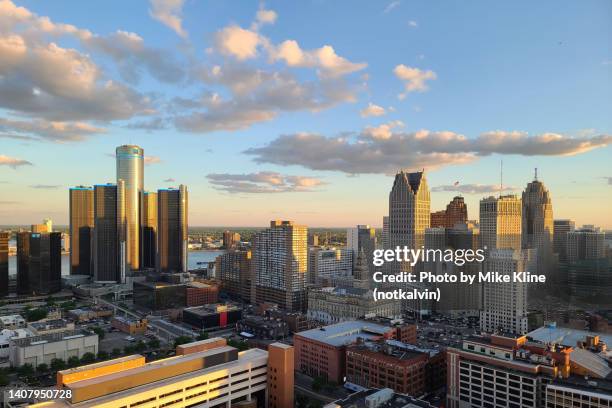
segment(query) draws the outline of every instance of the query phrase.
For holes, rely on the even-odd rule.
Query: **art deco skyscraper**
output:
[[[514,195],[508,195],[504,196],[496,197],[491,196],[480,201],[480,233],[481,245],[489,250],[496,248],[503,249],[521,249],[522,213],[522,208],[521,199]]]
[[[401,171],[396,174],[393,186],[389,196],[389,226],[388,238],[390,248],[407,246],[409,248],[420,248],[424,243],[425,230],[430,227],[430,193],[424,171],[411,173]],[[394,262],[389,265],[402,268],[407,266]]]
[[[158,216],[157,202],[158,198],[156,192],[145,192],[143,202],[143,214],[142,237],[141,248],[142,246],[142,255],[141,262],[142,268],[155,268],[156,264],[157,248],[157,238]]]
[[[9,292],[8,261],[9,236],[9,232],[0,232],[0,296],[6,296]]]
[[[77,186],[69,189],[69,228],[71,241],[70,252],[70,275],[93,275],[93,263],[92,248],[94,224],[94,192],[92,187]]]
[[[93,244],[94,268],[93,279],[97,282],[125,282],[127,262],[126,252],[126,215],[124,191],[124,183],[122,179],[116,184],[95,185],[94,190],[94,237]]]
[[[127,258],[129,267],[133,270],[138,270],[141,266],[140,258],[141,252],[140,246],[141,236],[141,226],[143,222],[143,210],[142,210],[144,186],[144,150],[138,146],[132,145],[124,145],[116,148],[116,162],[117,182],[122,179],[125,184],[125,206],[127,225],[126,235],[127,249]]]
[[[308,257],[307,248],[307,226],[294,225],[292,221],[271,221],[270,228],[257,233],[254,240],[253,247],[252,263],[254,280],[252,303],[272,302],[277,304],[282,308],[288,311],[304,311],[306,307],[306,301],[307,261]]]
[[[538,272],[546,274],[550,271],[552,259],[553,225],[553,213],[551,197],[549,192],[546,188],[543,183],[537,180],[537,169],[533,182],[528,184],[522,195],[522,247],[526,249],[536,249]]]
[[[158,198],[158,216],[157,245],[158,255],[157,270],[164,272],[186,272],[188,269],[187,248],[188,244],[188,235],[187,231],[188,225],[188,195],[186,186],[180,184],[179,189],[160,189],[157,194]]]
[[[351,249],[352,251],[354,271],[357,264],[357,258],[362,250],[364,258],[363,261],[368,268],[370,277],[375,273],[375,267],[372,262],[373,252],[376,248],[377,244],[375,229],[370,227],[369,225],[357,225],[357,227],[347,229],[347,248]]]

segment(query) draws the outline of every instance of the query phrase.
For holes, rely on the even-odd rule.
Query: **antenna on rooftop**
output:
[[[538,170],[536,166],[535,171],[534,180],[537,181],[538,179]]]

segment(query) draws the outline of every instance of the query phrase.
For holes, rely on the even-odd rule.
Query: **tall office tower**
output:
[[[558,220],[554,220],[553,225],[553,250],[558,256],[560,262],[567,262],[567,234],[570,232],[575,230],[575,223],[573,220],[565,219]]]
[[[400,171],[395,177],[394,183],[389,196],[389,243],[391,248],[407,246],[409,248],[420,248],[424,243],[424,234],[426,229],[430,227],[430,194],[424,171],[411,173]],[[408,265],[392,262],[391,266],[405,269]]]
[[[20,232],[16,234],[17,248],[17,294],[21,295],[25,295],[29,293],[29,267],[30,245],[30,232]]]
[[[382,241],[382,247],[385,249],[389,248],[389,217],[387,216],[383,216],[383,220],[382,237],[381,235]]]
[[[372,277],[375,271],[375,267],[372,262],[373,252],[377,246],[376,231],[368,225],[357,225],[357,227],[347,229],[347,248],[352,249],[353,261],[353,265],[356,265],[357,257],[362,250],[363,250],[365,257],[365,261]]]
[[[294,224],[290,221],[277,221],[271,221],[271,227],[257,233],[254,239],[252,260],[253,274],[255,281],[252,299],[252,303],[272,302],[277,304],[282,308],[288,311],[305,311],[306,305],[307,257],[307,227]]]
[[[47,225],[43,223],[41,224],[32,224],[31,227],[31,232],[36,233],[40,233],[51,232],[49,231],[48,230],[48,225]]]
[[[30,233],[29,251],[28,292],[35,294],[50,294],[61,290],[61,233],[57,232],[49,233]]]
[[[143,198],[143,214],[142,237],[142,254],[141,263],[143,268],[156,268],[157,244],[158,212],[157,203],[158,198],[156,192],[145,192]]]
[[[444,228],[447,224],[446,219],[446,211],[444,210],[439,210],[441,211],[432,212],[430,215],[430,227],[432,228],[436,228],[440,227]]]
[[[124,145],[116,148],[116,164],[117,182],[122,179],[125,184],[125,208],[127,224],[126,235],[127,258],[129,267],[133,270],[138,270],[141,266],[140,258],[141,252],[140,246],[141,232],[141,226],[143,222],[143,213],[142,209],[144,186],[144,150],[138,146],[132,145]]]
[[[309,234],[308,237],[308,245],[311,246],[319,246],[319,235],[317,234]]]
[[[451,202],[447,204],[446,211],[446,228],[453,228],[455,224],[460,223],[465,223],[467,220],[467,205],[466,205],[463,197],[459,196],[455,196]]]
[[[353,272],[353,250],[346,248],[333,248],[311,247],[308,250],[308,283],[326,286],[349,286],[352,284]]]
[[[0,232],[0,296],[4,296],[8,295],[9,291],[8,262],[9,232]]]
[[[251,263],[252,251],[232,250],[216,257],[215,262],[215,278],[221,282],[223,290],[233,296],[238,297],[247,303],[250,299],[251,287]]]
[[[537,265],[537,273],[548,275],[551,269],[552,257],[553,227],[553,213],[551,197],[549,192],[541,181],[537,180],[537,168],[534,180],[528,184],[522,195],[522,247],[526,249],[536,249]]]
[[[158,243],[157,247],[158,251],[157,270],[165,272],[187,272],[188,268],[187,250],[188,248],[188,220],[187,216],[188,212],[188,198],[187,187],[181,184],[178,189],[162,189],[158,190]]]
[[[94,229],[93,250],[94,268],[93,279],[97,282],[124,282],[126,273],[127,263],[126,232],[125,195],[124,191],[125,185],[122,179],[116,184],[95,185],[94,190]]]
[[[584,260],[592,260],[605,258],[605,233],[598,228],[583,228],[573,231],[567,233],[567,261],[571,263]]]
[[[489,250],[496,248],[504,249],[507,248],[521,250],[522,212],[522,208],[521,199],[514,195],[507,195],[505,196],[495,197],[491,196],[480,201],[480,229],[481,245]]]
[[[231,249],[235,248],[238,243],[239,243],[241,238],[239,233],[232,232],[232,231],[227,230],[223,232],[223,247],[228,250]]]
[[[373,282],[372,275],[369,270],[367,262],[367,259],[365,255],[365,251],[361,249],[358,254],[355,263],[353,267],[353,275],[354,281],[353,286],[358,288],[369,289],[372,287]]]
[[[513,278],[513,273],[529,271],[529,262],[531,258],[529,252],[534,250],[493,249],[489,251],[484,263],[484,274],[497,272],[502,275],[510,275],[510,282],[499,283],[487,282],[483,284],[483,309],[480,315],[480,327],[482,331],[493,333],[509,333],[521,335],[527,333],[527,290],[529,283],[520,282]]]
[[[70,253],[70,275],[93,275],[93,259],[92,252],[94,224],[94,192],[92,187],[77,186],[69,189],[69,228],[71,240]]]
[[[53,224],[52,219],[48,218],[44,218],[46,219],[43,219],[43,225],[47,226],[46,227],[46,232],[53,232]]]
[[[482,291],[482,284],[477,281],[472,284],[442,284],[447,288],[446,293],[441,294],[441,299],[437,305],[441,311],[449,312],[453,314],[457,312],[478,316],[481,307]],[[451,228],[446,228],[446,242],[447,248],[451,248],[455,250],[475,250],[479,248],[479,228],[472,222],[467,221],[463,223],[457,223]],[[448,270],[458,274],[463,273],[469,275],[477,275],[481,270],[481,264],[477,262],[467,262],[463,265],[456,265],[453,263],[447,263]]]

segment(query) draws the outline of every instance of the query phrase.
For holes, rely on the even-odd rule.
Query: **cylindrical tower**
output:
[[[144,186],[144,151],[141,147],[133,145],[124,145],[116,148],[116,159],[117,181],[123,180],[125,187],[125,197],[126,231],[126,253],[128,266],[133,270],[139,270],[141,267],[141,247],[140,243],[141,239],[141,229],[143,212],[142,209]]]

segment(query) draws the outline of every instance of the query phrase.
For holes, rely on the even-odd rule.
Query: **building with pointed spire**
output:
[[[522,195],[522,247],[525,249],[536,249],[537,263],[538,273],[542,273],[546,274],[550,271],[552,260],[552,249],[554,226],[551,196],[548,190],[544,185],[537,177],[537,169],[535,169],[534,180],[528,184]]]

